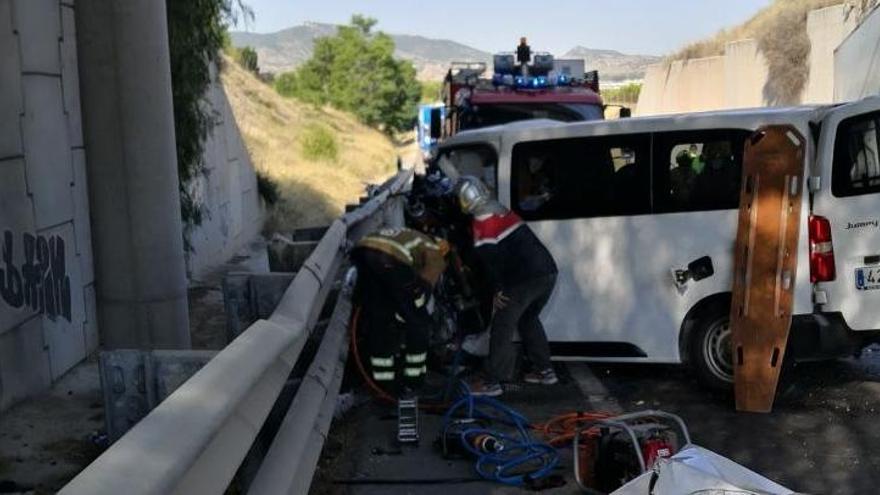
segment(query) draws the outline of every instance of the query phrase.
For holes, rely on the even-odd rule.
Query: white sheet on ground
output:
[[[671,458],[659,460],[653,472],[645,473],[612,493],[611,495],[689,495],[792,495],[794,492],[716,453],[695,445],[688,445]],[[655,471],[658,475],[652,492],[649,488]]]

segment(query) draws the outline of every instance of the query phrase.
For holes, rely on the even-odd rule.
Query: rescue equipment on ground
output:
[[[574,477],[579,487],[586,493],[594,494],[611,492],[629,481],[651,470],[660,459],[671,457],[683,447],[691,443],[690,436],[685,424],[679,416],[661,411],[648,410],[587,422],[574,436],[572,447]]]
[[[464,395],[447,410],[438,441],[445,458],[467,455],[475,459],[475,469],[482,478],[504,484],[515,486],[528,485],[551,475],[559,462],[559,456],[555,448],[549,444],[533,439],[529,432],[531,425],[523,415],[499,401],[488,397],[472,396],[463,384]]]
[[[408,398],[402,398],[398,399],[398,431],[397,438],[398,442],[405,444],[415,444],[419,443],[418,400],[417,396]]]

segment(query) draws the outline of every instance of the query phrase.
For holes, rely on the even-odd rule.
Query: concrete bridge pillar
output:
[[[165,0],[77,0],[76,21],[85,145],[89,158],[88,176],[94,248],[98,319],[104,348],[190,348],[190,338],[188,322],[187,289],[179,198]]]

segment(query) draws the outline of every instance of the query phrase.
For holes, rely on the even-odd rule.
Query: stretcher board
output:
[[[772,409],[792,318],[793,294],[796,272],[803,185],[804,158],[806,141],[797,130],[790,126],[766,126],[755,132],[746,143],[743,164],[743,174],[734,262],[734,276],[731,315],[736,406],[739,411],[768,412]]]

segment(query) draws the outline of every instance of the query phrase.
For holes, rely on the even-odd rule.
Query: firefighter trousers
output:
[[[404,387],[415,391],[422,385],[426,371],[427,350],[433,321],[426,306],[430,295],[426,282],[422,281],[411,267],[382,252],[373,250],[358,250],[352,256],[358,269],[358,299],[361,305],[362,322],[364,326],[373,379],[388,392],[397,393]]]

